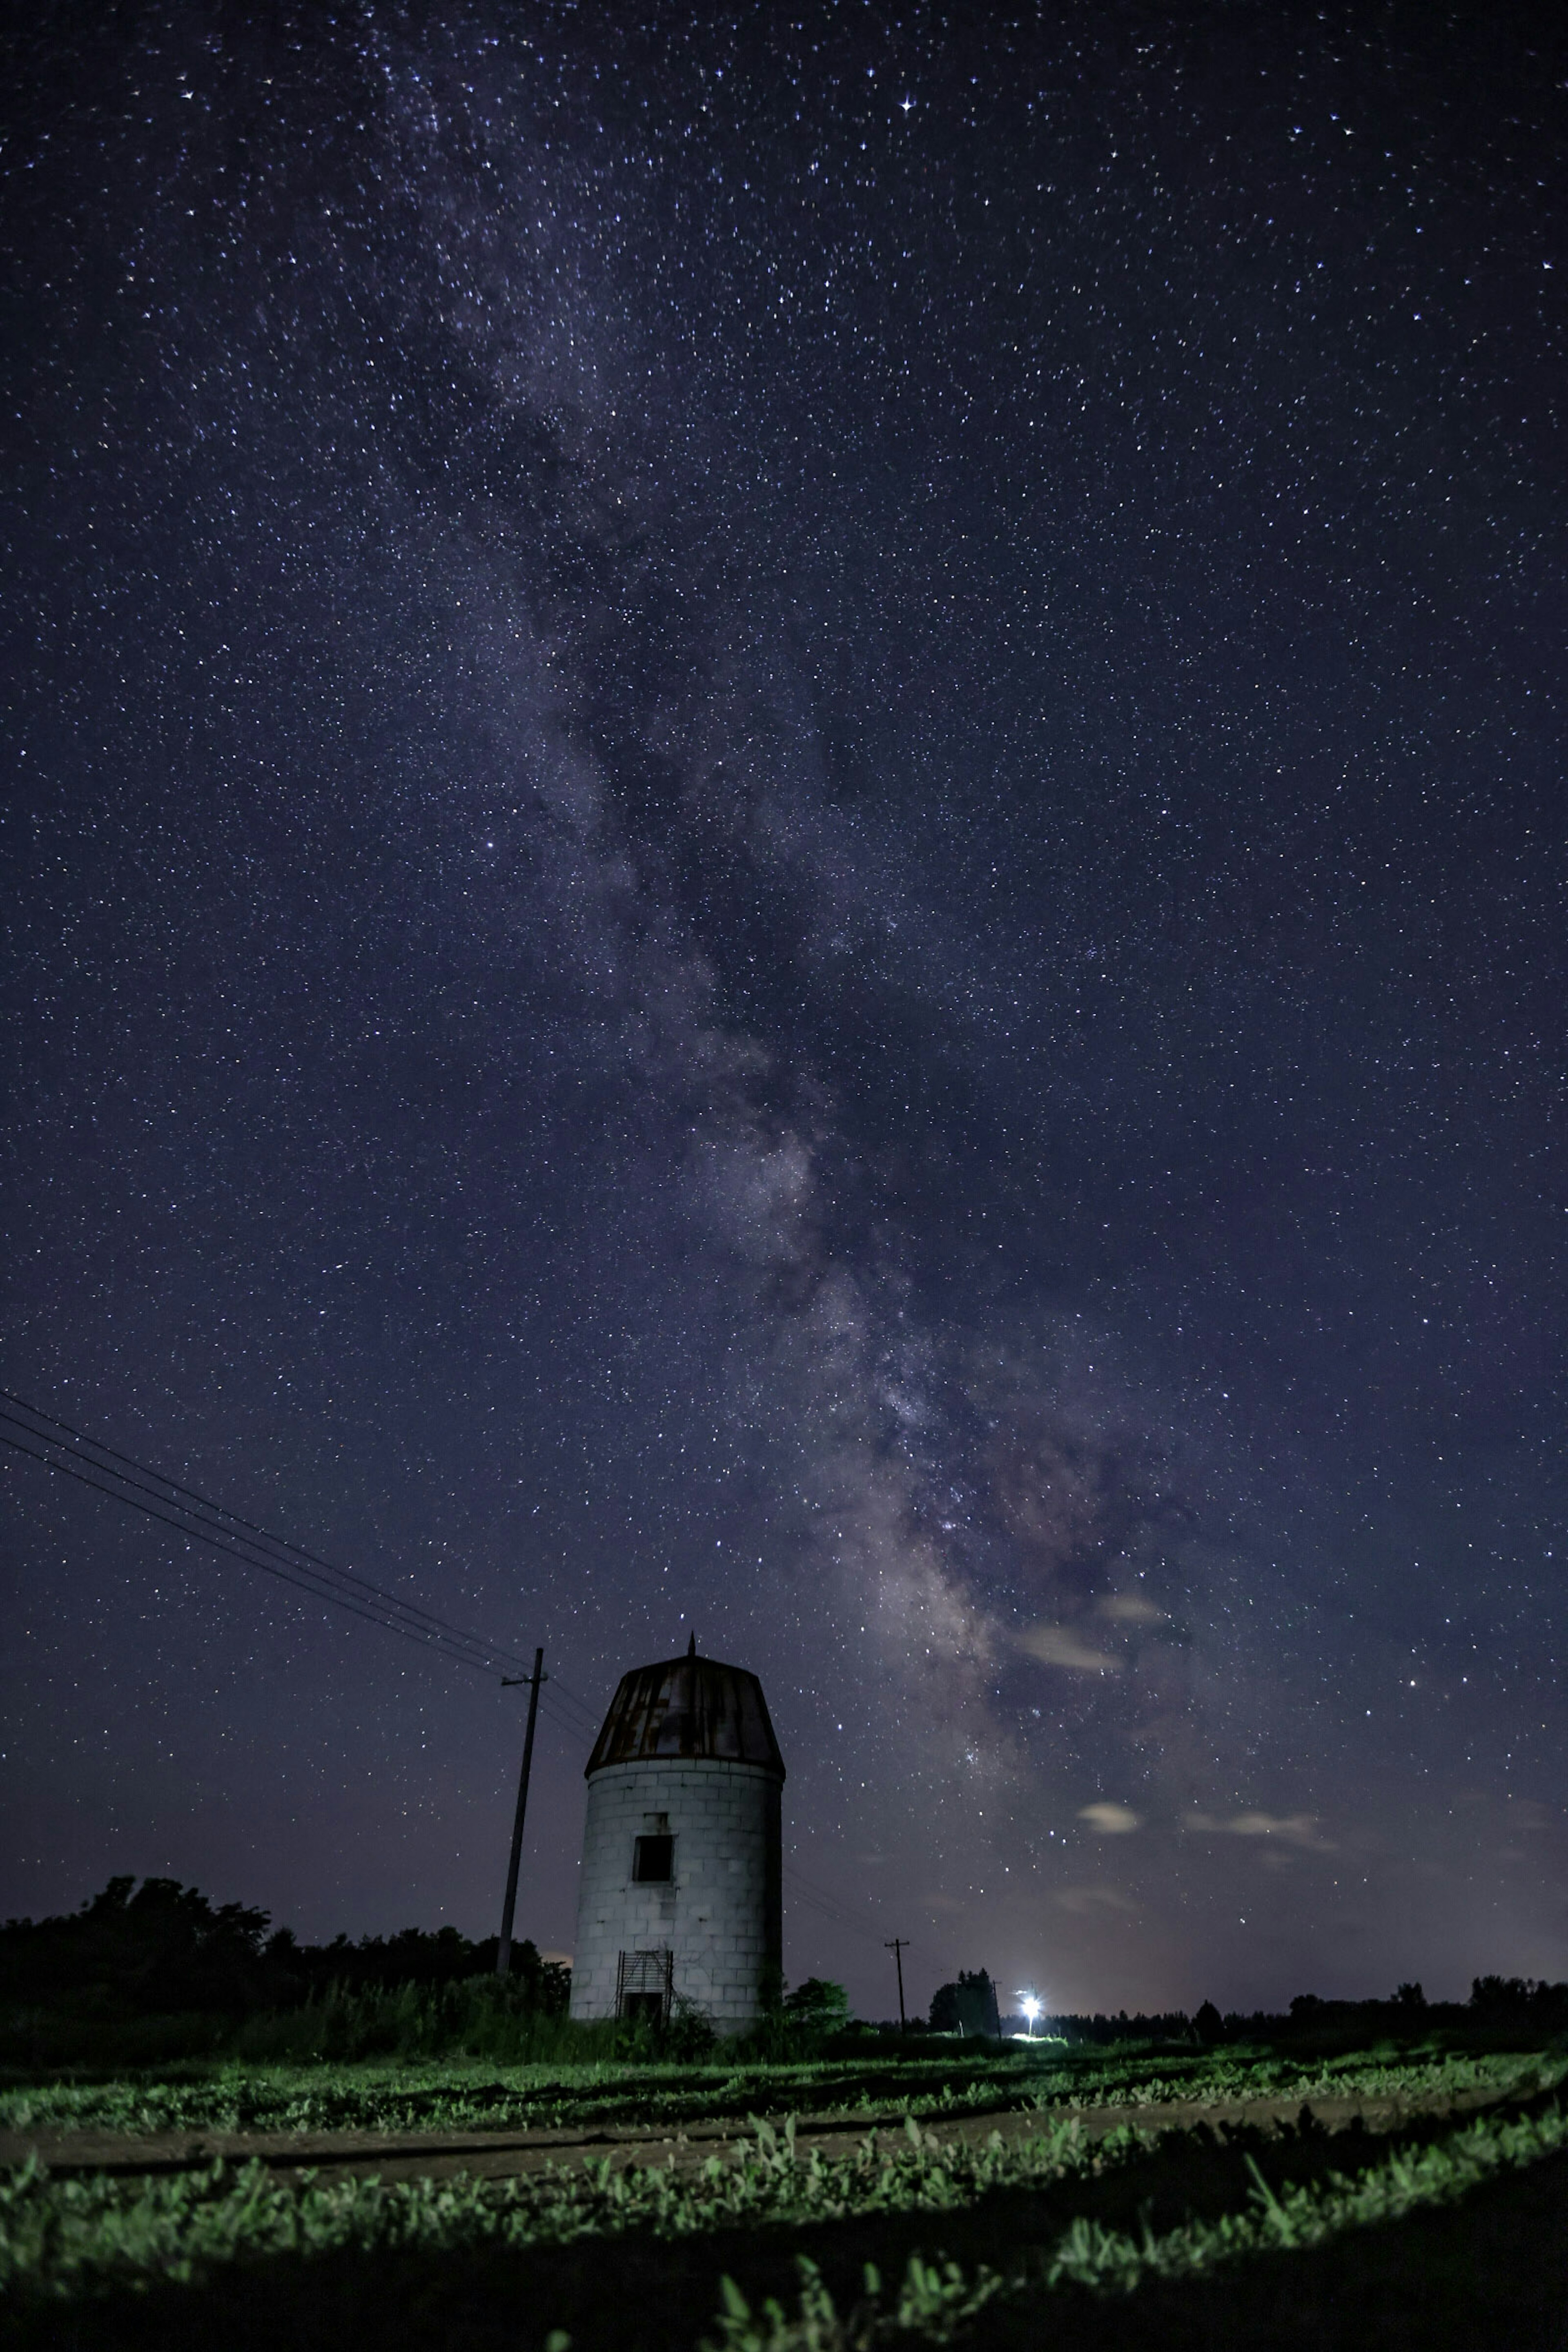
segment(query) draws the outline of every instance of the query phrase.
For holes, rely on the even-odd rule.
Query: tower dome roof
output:
[[[758,1678],[749,1671],[697,1655],[694,1636],[687,1655],[630,1671],[622,1677],[584,1771],[586,1777],[609,1765],[658,1759],[740,1761],[769,1767],[782,1780],[785,1770]]]

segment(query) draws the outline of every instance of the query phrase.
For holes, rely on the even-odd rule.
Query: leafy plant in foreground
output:
[[[1248,2058],[1231,2051],[1184,2063],[1160,2057],[1065,2066],[1011,2057],[910,2065],[896,2062],[662,2066],[624,2063],[494,2067],[447,2063],[300,2067],[226,2065],[172,2078],[32,2084],[0,2094],[0,2129],[145,2133],[191,2131],[471,2131],[643,2126],[652,2132],[759,2114],[831,2113],[866,2126],[991,2112],[1060,2113],[1081,2105],[1127,2107],[1283,2095],[1294,2101],[1348,2095],[1427,2097],[1479,2089],[1504,2091],[1556,2079],[1564,2064],[1529,2055],[1433,2058],[1392,2065],[1361,2059],[1300,2063],[1274,2057]]]
[[[1212,2221],[1190,2221],[1158,2237],[1148,2230],[1138,2239],[1080,2215],[1053,2249],[1005,2274],[981,2265],[970,2277],[952,2261],[935,2265],[913,2254],[895,2299],[887,2304],[876,2266],[866,2267],[864,2300],[841,2318],[816,2263],[799,2257],[800,2293],[795,2317],[770,2297],[755,2314],[731,2277],[721,2280],[717,2345],[704,2352],[866,2352],[895,2342],[940,2343],[999,2299],[1024,2300],[1070,2284],[1100,2294],[1131,2294],[1149,2278],[1186,2278],[1249,2254],[1321,2245],[1347,2231],[1393,2221],[1422,2207],[1454,2202],[1499,2171],[1531,2165],[1568,2147],[1568,2117],[1554,2109],[1544,2116],[1469,2126],[1444,2142],[1415,2151],[1399,2151],[1354,2176],[1339,2173],[1276,2192],[1249,2158],[1255,2186],[1247,2209]]]

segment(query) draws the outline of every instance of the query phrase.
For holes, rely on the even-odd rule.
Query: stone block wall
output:
[[[730,1761],[670,1759],[604,1766],[589,1779],[571,2009],[574,2017],[598,2018],[615,2014],[619,1954],[668,1948],[672,1953],[674,1993],[707,2015],[721,2031],[740,2031],[756,2021],[767,1970],[782,1961],[781,1784],[776,1773],[762,1766]],[[637,1836],[668,1832],[674,1840],[673,1877],[668,1884],[633,1881],[633,1854]]]

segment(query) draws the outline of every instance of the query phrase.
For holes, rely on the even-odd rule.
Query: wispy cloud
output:
[[[1103,1834],[1125,1834],[1137,1830],[1142,1825],[1142,1816],[1125,1805],[1117,1802],[1101,1801],[1089,1803],[1079,1810],[1078,1817]]]
[[[1310,1850],[1328,1852],[1336,1850],[1333,1843],[1321,1834],[1315,1817],[1305,1812],[1279,1818],[1262,1811],[1244,1811],[1223,1820],[1195,1810],[1184,1816],[1184,1828],[1196,1832],[1272,1838]]]
[[[1126,1623],[1148,1625],[1169,1622],[1168,1614],[1144,1596],[1131,1593],[1105,1596],[1098,1604],[1100,1613],[1114,1621]]]
[[[1040,1624],[1018,1634],[1018,1646],[1038,1661],[1078,1672],[1121,1673],[1123,1662],[1112,1654],[1091,1647],[1068,1627]]]
[[[1061,1890],[1055,1898],[1059,1907],[1076,1916],[1088,1916],[1098,1910],[1108,1910],[1124,1914],[1134,1914],[1137,1906],[1133,1900],[1121,1890],[1108,1886],[1091,1885]]]
[[[1542,1831],[1553,1827],[1556,1817],[1554,1810],[1542,1803],[1530,1799],[1515,1798],[1510,1801],[1509,1811],[1510,1826],[1515,1829],[1529,1831]]]

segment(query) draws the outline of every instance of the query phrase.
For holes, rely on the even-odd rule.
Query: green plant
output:
[[[1258,2253],[1321,2245],[1350,2231],[1374,2226],[1427,2206],[1455,2203],[1496,2173],[1529,2167],[1568,2147],[1568,2117],[1554,2109],[1544,2116],[1475,2124],[1423,2150],[1401,2150],[1353,2175],[1334,2170],[1321,2180],[1276,2190],[1249,2157],[1252,2190],[1247,2206],[1213,2221],[1194,2221],[1159,2235],[1146,2227],[1136,2237],[1080,2214],[1052,2248],[1022,2256],[1005,2274],[982,2265],[968,2276],[954,2261],[935,2264],[911,2254],[897,2299],[886,2307],[878,2272],[867,2266],[864,2300],[842,2318],[815,2262],[800,2258],[797,2313],[788,2316],[776,2298],[769,2298],[755,2314],[731,2276],[721,2279],[716,2352],[861,2352],[900,2342],[940,2345],[1000,2299],[1023,2304],[1068,2285],[1100,2295],[1131,2296],[1147,2280],[1191,2277]]]

